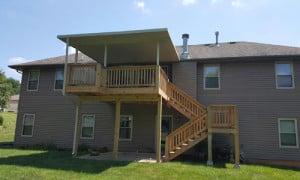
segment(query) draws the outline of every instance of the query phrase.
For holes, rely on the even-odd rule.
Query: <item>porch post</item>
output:
[[[118,157],[118,151],[119,139],[119,135],[120,119],[121,103],[120,99],[118,99],[116,100],[115,115],[115,122],[114,137],[113,154],[113,158],[116,160]]]
[[[65,87],[67,83],[66,80],[67,82],[67,71],[68,57],[69,51],[68,53],[69,45],[69,38],[67,38],[66,41],[66,53],[65,57],[64,70],[64,74],[63,89],[63,95],[67,94],[65,92]]]
[[[235,116],[234,114],[235,120],[234,119],[235,125],[235,129],[234,138],[235,152],[234,150],[235,154],[235,168],[239,168],[240,166],[240,149],[239,134],[239,129],[238,120],[237,109],[235,106],[234,110]]]
[[[104,66],[106,69],[107,65],[107,45],[105,45],[104,52]]]
[[[212,113],[210,105],[209,107],[208,105],[207,110],[208,114],[207,119],[208,137],[208,141],[207,139],[208,145],[208,154],[207,165],[211,166],[213,165],[212,150],[212,118],[211,113]]]
[[[79,129],[78,125],[79,127],[80,111],[81,102],[80,100],[76,102],[75,113],[75,120],[74,131],[73,140],[72,155],[75,156],[77,155],[78,146],[79,136]]]
[[[158,163],[161,162],[161,126],[162,110],[162,98],[160,95],[157,103],[157,114],[156,119],[157,117],[156,122],[156,160]]]
[[[78,49],[76,49],[75,54],[75,63],[78,63]]]
[[[156,51],[156,65],[159,65],[160,57],[160,46],[159,42],[157,42]]]

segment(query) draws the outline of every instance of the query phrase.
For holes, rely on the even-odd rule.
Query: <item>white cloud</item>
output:
[[[220,2],[222,0],[211,0],[211,4],[216,4]]]
[[[134,1],[134,5],[136,9],[140,11],[144,14],[150,14],[151,12],[151,11],[146,5],[145,1],[143,0],[136,0],[138,1]]]
[[[29,61],[31,61],[27,59],[22,57],[13,57],[9,59],[8,62],[10,65],[13,64],[17,64],[24,63]]]
[[[180,0],[182,5],[185,6],[189,6],[194,4],[198,1],[196,0]]]
[[[243,0],[232,0],[231,3],[232,7],[237,8],[242,8],[247,6],[247,3]]]

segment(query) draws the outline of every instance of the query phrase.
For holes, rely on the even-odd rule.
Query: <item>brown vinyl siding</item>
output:
[[[246,158],[251,159],[273,159],[300,160],[300,148],[279,148],[278,118],[297,118],[300,122],[300,70],[300,63],[294,59],[295,84],[297,88],[289,90],[280,90],[276,89],[274,64],[276,60],[292,60],[290,59],[276,59],[268,61],[261,61],[258,58],[257,61],[238,63],[240,62],[234,62],[220,63],[221,73],[221,90],[203,90],[203,64],[198,63],[197,80],[197,90],[198,100],[206,105],[213,104],[235,104],[238,106],[240,133],[240,139],[241,149],[245,154]],[[224,140],[223,138],[216,141],[219,143]],[[298,122],[298,124],[298,130],[300,127]],[[230,139],[226,138],[227,142]]]
[[[300,59],[293,58],[287,59],[280,58],[271,60],[263,58],[264,59],[249,59],[252,61],[234,62],[220,62],[214,61],[213,64],[220,64],[221,79],[220,84],[220,90],[203,90],[203,64],[195,61],[175,63],[172,67],[173,81],[175,85],[200,101],[200,103],[207,105],[212,104],[237,104],[239,113],[241,149],[245,154],[246,158],[251,159],[300,160],[300,148],[279,148],[278,118],[297,118],[298,122],[298,132],[300,129]],[[71,148],[73,139],[75,113],[74,96],[63,97],[61,91],[54,91],[55,70],[57,67],[53,66],[46,68],[40,68],[40,74],[38,91],[27,91],[28,70],[24,70],[22,79],[16,128],[15,145],[21,145],[44,144],[51,143],[63,148]],[[133,104],[122,104],[121,112],[125,115],[133,115],[133,124],[132,141],[128,142],[124,141],[120,142],[120,151],[154,151],[156,105],[151,103]],[[91,146],[100,147],[107,147],[112,150],[114,127],[114,103],[93,102],[95,103],[84,103],[81,108],[80,114],[95,114],[95,122],[94,139],[81,139],[80,142]],[[293,61],[295,80],[295,89],[288,90],[276,89],[274,64],[275,60],[281,61],[286,60]],[[33,137],[21,137],[23,117],[23,113],[34,113],[35,117]],[[164,106],[163,114],[169,115],[173,113],[173,124],[174,130],[187,120],[174,110]],[[214,135],[215,144],[221,145],[231,140],[229,136]]]

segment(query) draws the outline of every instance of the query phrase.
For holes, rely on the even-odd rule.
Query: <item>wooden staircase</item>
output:
[[[163,157],[163,162],[169,161],[173,159],[194,146],[203,140],[207,137],[207,110],[205,106],[201,104],[195,99],[187,94],[183,91],[178,88],[172,83],[167,80],[164,84],[164,89],[166,96],[163,96],[166,101],[170,105],[179,112],[190,120],[184,124],[171,133],[166,137],[165,146],[165,153]],[[161,73],[162,77],[167,78],[163,71]]]

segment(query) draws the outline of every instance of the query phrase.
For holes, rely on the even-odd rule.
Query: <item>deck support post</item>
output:
[[[160,44],[161,43],[157,42],[156,51],[156,65],[159,65],[160,57]]]
[[[162,110],[162,98],[160,95],[157,102],[157,114],[156,119],[157,117],[156,122],[156,160],[158,163],[161,162],[161,126]]]
[[[65,57],[64,70],[64,74],[63,89],[63,95],[64,95],[66,94],[65,89],[65,88],[67,84],[67,72],[68,66],[67,68],[68,63],[69,49],[69,38],[67,38],[66,41],[66,52]]]
[[[211,166],[213,165],[212,150],[212,119],[211,112],[212,114],[211,108],[209,105],[207,108],[207,120],[208,136],[208,140],[207,138],[208,146],[208,154],[207,165]]]
[[[235,115],[234,116],[235,120],[234,118],[235,126],[234,141],[235,151],[234,149],[235,155],[235,166],[233,167],[238,168],[240,168],[240,150],[239,129],[238,119],[238,115],[236,107],[235,106],[234,111]]]
[[[208,134],[208,157],[207,164],[208,166],[212,166],[213,165],[212,152],[212,134],[210,131]]]
[[[114,138],[113,153],[113,157],[116,161],[118,158],[118,153],[119,137],[120,121],[121,104],[120,98],[116,100],[115,115],[115,121]]]
[[[107,65],[107,45],[105,45],[104,50],[104,66],[106,69]]]
[[[79,141],[79,127],[80,111],[81,102],[80,100],[76,102],[75,113],[75,121],[74,130],[73,141],[72,154],[73,156],[77,156],[77,153]]]
[[[76,49],[75,54],[75,63],[78,63],[78,49]]]

